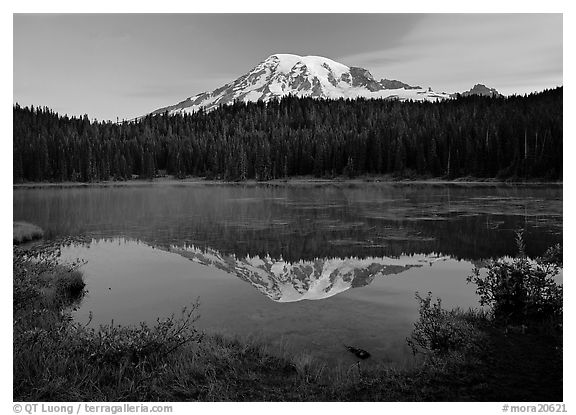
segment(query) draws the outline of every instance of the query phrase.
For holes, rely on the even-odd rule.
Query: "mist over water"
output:
[[[539,255],[551,244],[562,240],[562,185],[531,186],[501,185],[362,184],[354,185],[338,184],[304,185],[209,185],[183,184],[165,185],[14,190],[14,220],[28,220],[42,227],[48,237],[84,235],[100,238],[122,236],[164,246],[190,244],[240,256],[256,255],[295,260],[328,257],[399,255],[403,253],[436,253],[471,260],[515,254],[514,231],[524,228],[529,256]]]

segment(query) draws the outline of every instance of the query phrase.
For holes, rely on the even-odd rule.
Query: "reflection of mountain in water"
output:
[[[349,289],[368,285],[378,276],[398,274],[414,267],[422,267],[422,262],[413,257],[399,259],[383,257],[354,258],[327,258],[308,261],[289,262],[282,259],[276,260],[268,256],[262,258],[257,256],[238,259],[234,256],[226,256],[212,249],[203,250],[192,246],[187,248],[171,247],[169,250],[200,264],[217,268],[236,275],[243,280],[249,283],[272,300],[279,302],[291,302],[303,300],[316,300],[330,297]]]

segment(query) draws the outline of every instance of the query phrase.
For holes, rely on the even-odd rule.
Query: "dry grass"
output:
[[[44,234],[43,230],[39,227],[33,224],[26,222],[18,222],[14,221],[13,224],[13,244],[19,244],[42,238]]]

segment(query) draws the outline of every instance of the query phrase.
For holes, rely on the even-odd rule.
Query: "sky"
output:
[[[527,93],[563,85],[563,14],[13,14],[13,102],[25,106],[48,106],[60,114],[83,115],[102,120],[130,119],[178,102],[197,93],[212,90],[241,76],[273,53],[323,56],[350,66],[367,68],[376,79],[388,78],[448,93],[469,90],[475,83],[482,83],[506,95]]]

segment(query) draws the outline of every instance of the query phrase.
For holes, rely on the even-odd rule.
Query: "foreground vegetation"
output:
[[[491,261],[486,274],[476,270],[470,278],[487,310],[446,310],[430,295],[417,297],[420,304],[420,317],[408,342],[415,354],[422,355],[421,364],[411,369],[393,369],[385,366],[367,368],[361,363],[347,367],[329,367],[306,354],[295,354],[258,341],[200,333],[195,327],[197,304],[184,309],[181,315],[160,320],[153,326],[124,327],[112,324],[95,330],[71,320],[68,310],[82,298],[85,286],[77,264],[62,265],[57,262],[58,252],[52,248],[14,249],[14,401],[87,401],[290,400],[404,401],[408,400],[443,401],[562,401],[562,289],[552,280],[562,263],[561,248],[557,245],[536,261],[529,260],[521,251],[516,259]]]
[[[33,224],[26,222],[21,222],[13,221],[13,244],[19,244],[42,238],[43,236],[43,230],[39,227]]]
[[[13,110],[13,182],[94,182],[153,177],[166,174],[180,178],[192,176],[223,180],[267,180],[306,175],[322,178],[353,177],[360,175],[388,175],[405,178],[453,178],[465,177],[509,179],[522,181],[538,178],[555,181],[562,178],[562,111],[563,91],[562,87],[525,96],[501,97],[471,96],[437,102],[400,102],[396,100],[325,100],[289,97],[267,103],[236,103],[208,113],[199,112],[191,115],[155,115],[130,122],[114,123],[58,115],[47,108],[22,108],[16,105]]]

